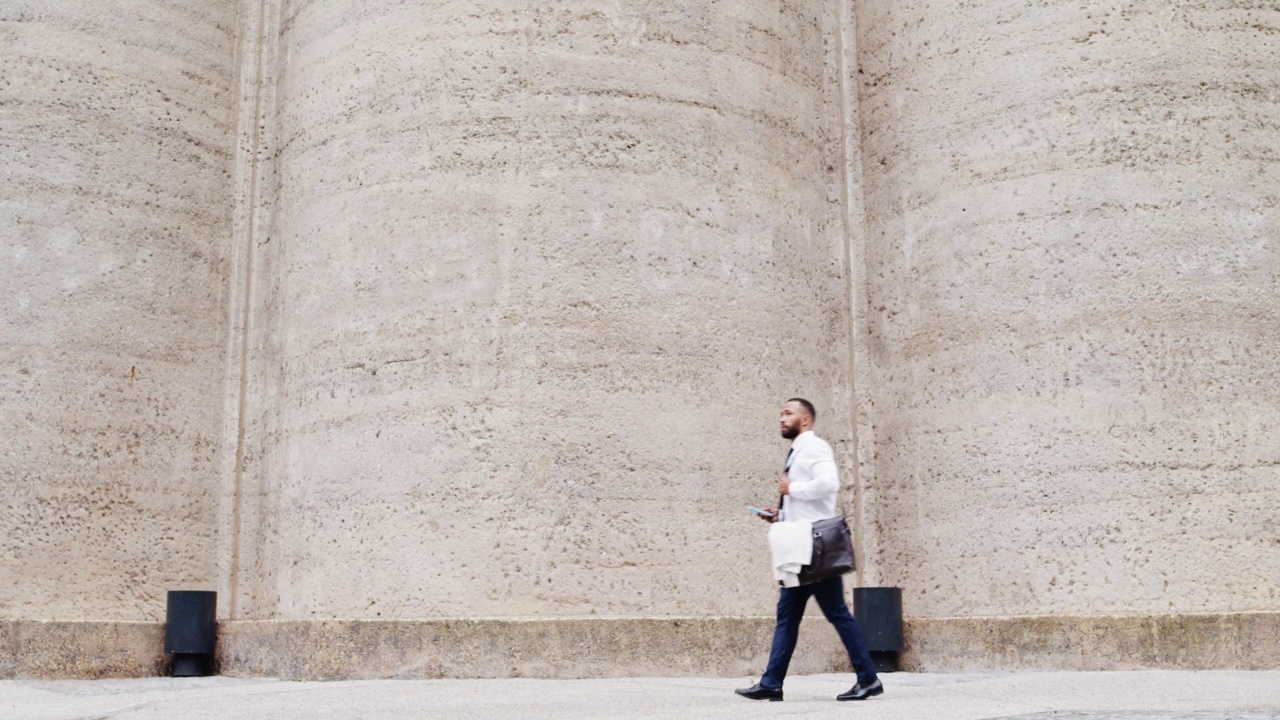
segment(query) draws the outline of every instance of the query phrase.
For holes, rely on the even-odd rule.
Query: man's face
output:
[[[789,440],[795,438],[804,431],[804,426],[809,417],[804,407],[796,402],[792,401],[784,404],[780,418],[780,430],[782,437]]]

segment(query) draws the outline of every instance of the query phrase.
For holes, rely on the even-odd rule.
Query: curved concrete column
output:
[[[321,0],[283,3],[273,155],[277,189],[256,272],[250,423],[245,495],[262,497],[261,521],[241,537],[243,617],[310,618],[757,614],[772,601],[761,530],[743,506],[773,502],[785,445],[775,434],[779,401],[796,394],[813,395],[836,442],[847,452],[847,317],[835,153],[839,140],[834,14],[824,3],[401,2]]]
[[[225,333],[226,242],[230,231],[230,185],[236,3],[219,0],[173,3],[140,0],[122,3],[20,2],[0,9],[0,275],[4,307],[0,315],[0,515],[0,606],[6,619],[141,620],[163,617],[167,588],[215,584],[214,535],[217,527],[219,450]]]
[[[1275,359],[1280,346],[1280,162],[1274,150],[1280,143],[1280,66],[1273,61],[1280,16],[1258,4],[1133,2],[1072,4],[894,2],[857,3],[868,233],[868,349],[873,365],[875,469],[884,583],[904,586],[908,613],[917,617],[1134,612],[1225,612],[1275,608],[1280,555],[1273,528],[1280,487],[1274,482],[1280,454],[1280,380]]]

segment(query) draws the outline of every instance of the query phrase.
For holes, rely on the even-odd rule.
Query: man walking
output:
[[[736,689],[736,693],[749,699],[783,701],[783,684],[797,640],[799,627],[809,598],[814,597],[827,620],[836,628],[857,675],[857,682],[850,690],[837,696],[838,700],[861,700],[883,693],[883,686],[878,679],[858,622],[850,612],[844,598],[842,577],[837,577],[794,587],[781,587],[777,609],[777,619],[767,669],[759,682],[750,688]],[[831,446],[811,432],[817,416],[813,405],[805,399],[793,398],[784,403],[780,420],[782,437],[793,441],[778,488],[783,500],[780,510],[770,508],[774,515],[764,518],[767,522],[785,521],[814,521],[835,517],[839,484],[837,468]]]

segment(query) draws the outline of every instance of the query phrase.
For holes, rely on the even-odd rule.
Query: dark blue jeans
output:
[[[874,664],[866,647],[859,622],[850,612],[844,598],[842,577],[838,576],[817,582],[792,588],[781,588],[777,609],[777,619],[768,666],[760,682],[762,686],[770,688],[782,687],[798,638],[798,633],[808,600],[811,596],[816,598],[819,606],[826,618],[836,629],[845,647],[860,684],[867,686],[876,679]]]

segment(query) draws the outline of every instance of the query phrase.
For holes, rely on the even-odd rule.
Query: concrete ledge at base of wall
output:
[[[0,620],[0,679],[20,678],[79,679],[146,677],[168,674],[169,661],[164,652],[164,623],[157,622]]]
[[[970,672],[1020,670],[1072,670],[1205,669],[1280,670],[1280,612],[1113,616],[1057,616],[909,619],[905,624],[907,650],[899,660],[904,669],[926,672]]]
[[[618,618],[614,619],[470,620],[405,620],[225,621],[218,623],[218,672],[225,675],[320,680],[386,678],[575,678],[641,676],[752,676],[764,671],[774,620],[770,618]],[[163,652],[164,623],[154,622],[76,622],[0,620],[0,678],[83,679],[157,676],[167,674],[170,660]],[[806,620],[791,670],[799,674],[850,670],[846,655],[833,628],[818,616]]]
[[[303,679],[684,676],[752,677],[764,670],[773,618],[564,619],[235,621],[219,623],[219,665],[222,675]],[[1038,670],[1213,669],[1280,670],[1280,612],[1231,614],[908,619],[906,626],[908,648],[899,661],[904,670],[935,672]],[[169,661],[163,652],[163,623],[0,621],[0,678],[94,678],[166,675]],[[821,617],[811,616],[804,623],[792,673],[848,672],[850,668],[835,632]]]
[[[774,618],[593,618],[589,619],[387,621],[289,621],[224,623],[220,628],[219,666],[224,675],[314,679],[421,678],[586,678],[640,676],[756,676],[765,669],[774,622]],[[820,617],[807,618],[791,668],[796,673],[849,671],[849,662],[833,628]]]

